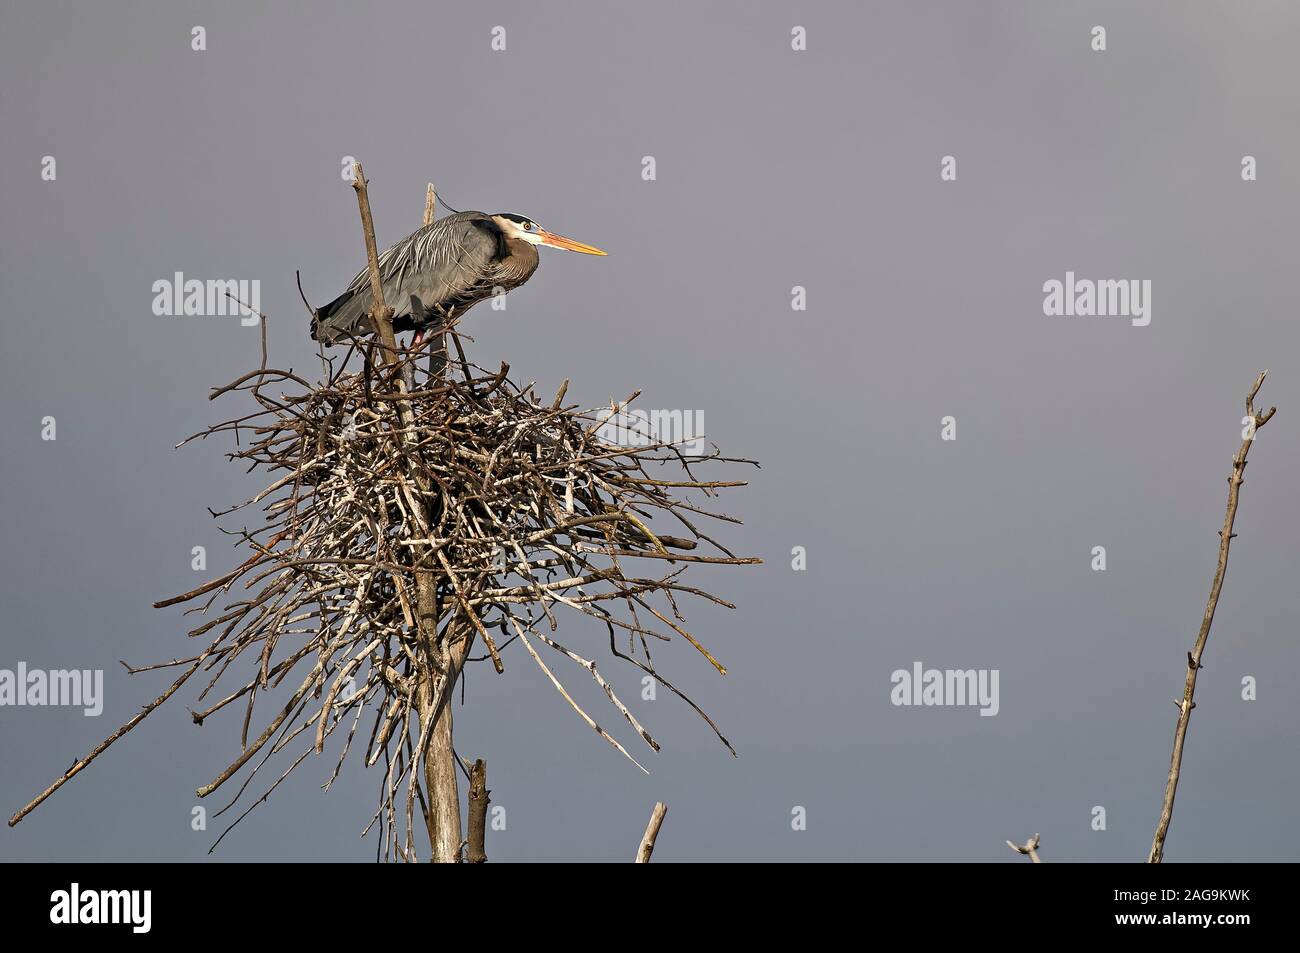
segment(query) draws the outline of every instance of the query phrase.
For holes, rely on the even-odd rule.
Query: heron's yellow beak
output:
[[[543,229],[538,229],[540,243],[550,246],[585,254],[601,256],[608,255],[605,251],[590,245],[585,244]]]

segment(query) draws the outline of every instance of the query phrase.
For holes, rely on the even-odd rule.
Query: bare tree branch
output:
[[[468,836],[467,859],[469,863],[484,863],[487,859],[485,847],[486,817],[490,798],[486,783],[486,763],[482,758],[474,762],[470,772],[470,783],[468,807]]]
[[[1037,864],[1042,862],[1037,852],[1040,842],[1040,836],[1037,832],[1034,836],[1023,845],[1018,845],[1009,840],[1006,841],[1007,845],[1012,849],[1020,854],[1029,856],[1032,863]]]
[[[1274,406],[1261,413],[1255,412],[1254,401],[1268,373],[1266,369],[1256,379],[1246,399],[1246,415],[1249,419],[1242,443],[1232,461],[1232,472],[1228,479],[1228,500],[1223,526],[1219,532],[1220,540],[1217,565],[1203,619],[1192,651],[1187,654],[1187,670],[1183,698],[1175,703],[1179,709],[1169,772],[1160,817],[1148,858],[1148,863],[1160,863],[1163,858],[1165,840],[1172,817],[1175,797],[1180,775],[1181,762],[1191,713],[1195,707],[1194,696],[1198,674],[1226,573],[1234,523],[1248,455],[1257,431],[1271,419],[1277,410]]]
[[[430,224],[435,220],[436,214],[436,191],[433,183],[428,183],[426,193],[426,201],[423,216],[422,226],[426,226]]]
[[[646,863],[650,861],[657,837],[666,813],[666,805],[662,802],[657,802],[652,811],[650,819],[637,851],[635,863]]]

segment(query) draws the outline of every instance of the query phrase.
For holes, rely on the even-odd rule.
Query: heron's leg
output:
[[[425,341],[424,328],[430,317],[430,312],[416,294],[410,294],[409,299],[411,321],[415,328],[415,332],[410,346],[413,351],[419,349]]]

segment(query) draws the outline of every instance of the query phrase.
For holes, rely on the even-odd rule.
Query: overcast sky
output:
[[[687,606],[693,630],[730,671],[722,678],[685,643],[658,651],[656,664],[709,711],[740,754],[733,759],[691,711],[667,695],[641,701],[638,673],[614,663],[596,630],[572,630],[662,744],[645,777],[584,726],[518,644],[506,653],[504,676],[476,667],[455,718],[460,753],[487,759],[493,798],[508,822],[487,839],[492,860],[630,860],[654,801],[670,805],[656,860],[1021,860],[1003,842],[1041,832],[1045,860],[1144,860],[1157,818],[1186,663],[1207,596],[1246,390],[1269,367],[1261,401],[1280,408],[1252,451],[1227,582],[1201,676],[1166,860],[1296,860],[1300,649],[1296,638],[1300,389],[1296,288],[1300,10],[1288,3],[463,3],[0,3],[0,461],[0,669],[103,669],[104,713],[95,719],[72,707],[0,707],[0,807],[9,815],[171,682],[166,672],[129,676],[122,667],[192,654],[186,617],[149,603],[197,585],[190,550],[206,546],[211,576],[232,567],[237,555],[210,515],[256,487],[213,441],[172,450],[183,437],[240,411],[237,397],[212,405],[206,393],[256,365],[257,333],[229,317],[157,317],[152,283],[174,276],[258,280],[275,364],[317,369],[293,272],[318,303],[338,294],[364,262],[354,196],[339,174],[348,155],[364,160],[381,248],[419,226],[427,180],[458,208],[519,212],[610,253],[605,259],[552,253],[501,313],[482,307],[467,319],[474,358],[549,392],[571,377],[570,398],[594,406],[643,388],[642,407],[700,411],[711,440],[764,466],[724,507],[746,522],[723,533],[731,549],[764,558],[762,567],[703,567],[694,580],[738,607]],[[204,860],[222,822],[191,830],[195,793],[238,753],[238,715],[193,725],[181,693],[15,829],[0,832],[0,858]],[[357,761],[329,794],[318,790],[334,760],[314,759],[217,849],[217,860],[370,860],[375,842],[359,839],[383,778]],[[892,672],[923,667],[998,671],[998,710],[892,705]],[[1077,279],[1150,281],[1149,319],[1044,315],[1044,283]],[[599,694],[577,667],[565,675],[583,700]],[[629,747],[636,739],[606,708],[603,720]]]

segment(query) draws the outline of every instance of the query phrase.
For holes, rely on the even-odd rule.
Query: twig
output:
[[[662,802],[657,802],[652,811],[648,824],[637,851],[635,863],[649,863],[658,834],[666,814],[666,805]]]
[[[10,817],[8,824],[11,828],[17,824],[67,782],[77,775],[115,742],[139,724],[146,717],[170,698],[198,669],[207,658],[210,653],[205,653],[166,690],[99,744],[85,757],[76,761],[73,765],[36,797]]]
[[[1040,835],[1037,833],[1023,845],[1018,845],[1009,840],[1006,841],[1007,845],[1012,849],[1020,854],[1029,856],[1032,863],[1037,864],[1042,862],[1037,852],[1040,842]]]
[[[423,216],[423,220],[422,224],[426,226],[430,224],[435,220],[436,210],[436,192],[433,183],[428,183],[426,193],[426,201]]]
[[[461,839],[460,809],[452,746],[451,716],[450,707],[437,705],[433,686],[437,661],[444,653],[438,645],[437,621],[439,614],[438,579],[432,570],[417,568],[415,573],[419,635],[432,665],[427,666],[416,693],[420,701],[422,726],[433,720],[433,732],[426,731],[427,745],[418,753],[424,764],[429,807],[426,819],[435,862],[456,862],[459,858]],[[384,302],[373,222],[368,199],[367,185],[360,162],[355,162],[353,186],[356,191],[367,252],[372,298],[372,315],[386,353],[386,364],[397,363],[397,347],[391,323],[392,309]],[[429,480],[418,466],[406,467],[409,476],[417,485],[421,498],[410,501],[419,525],[428,525],[429,517],[424,501],[430,491]],[[410,401],[398,399],[396,406],[404,435],[409,443],[416,422]],[[399,389],[408,393],[414,390],[413,367],[403,361]],[[448,681],[442,694],[449,697],[455,673],[445,668],[441,675]],[[417,567],[422,560],[421,554],[416,553]]]
[[[1247,433],[1232,462],[1227,505],[1220,541],[1217,565],[1202,623],[1192,651],[1187,654],[1187,671],[1183,698],[1175,703],[1179,709],[1169,772],[1160,817],[1148,858],[1149,864],[1162,862],[1165,841],[1172,816],[1185,740],[1192,710],[1195,708],[1194,695],[1198,674],[1225,577],[1235,518],[1248,455],[1257,431],[1274,416],[1277,408],[1273,407],[1262,413],[1255,412],[1254,401],[1269,371],[1265,370],[1258,376],[1246,399],[1246,415],[1250,420]]]
[[[487,859],[485,844],[486,818],[490,793],[486,786],[486,764],[484,759],[477,759],[470,770],[470,787],[468,797],[468,840],[467,859],[469,863],[484,863]]]
[[[431,376],[438,377],[446,362],[446,338],[445,329],[440,327],[431,341],[428,363],[428,370]],[[427,226],[435,222],[437,199],[435,185],[431,182],[427,184],[426,199],[422,225]],[[443,316],[437,315],[439,321]]]
[[[354,162],[352,186],[356,192],[366,247],[372,300],[371,317],[385,349],[385,364],[393,364],[397,359],[397,348],[391,321],[393,311],[384,301],[382,280],[378,264],[378,254],[373,221],[368,198],[367,184],[360,161]]]

